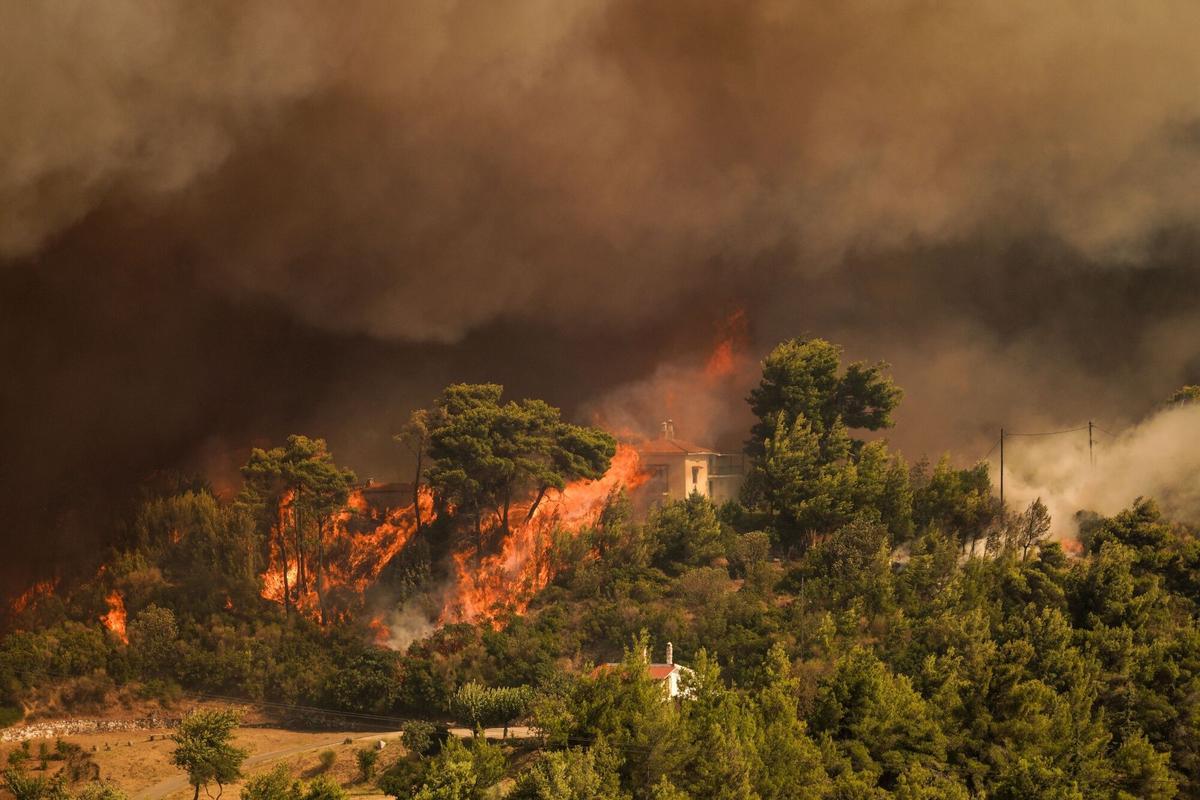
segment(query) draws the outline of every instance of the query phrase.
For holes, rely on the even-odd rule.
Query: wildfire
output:
[[[377,615],[370,620],[369,626],[374,636],[376,644],[387,646],[392,638],[390,629],[384,620],[381,615]]]
[[[535,594],[547,585],[555,575],[555,566],[548,557],[555,530],[574,536],[595,522],[612,490],[621,486],[634,490],[649,478],[641,469],[638,451],[630,445],[620,444],[607,473],[598,480],[573,482],[556,496],[543,502],[529,521],[511,530],[498,553],[481,558],[470,549],[455,554],[456,580],[450,592],[439,622],[492,620],[504,610],[523,614]]]
[[[738,309],[729,315],[718,327],[718,338],[704,368],[704,377],[709,384],[734,376],[739,370],[748,339],[747,317],[744,309]]]
[[[44,580],[34,584],[10,603],[10,610],[13,615],[20,614],[38,602],[42,598],[53,594],[57,585],[57,580]]]
[[[481,553],[471,545],[452,555],[453,578],[443,597],[438,623],[492,621],[502,613],[523,613],[534,595],[551,581],[557,569],[550,555],[555,535],[574,536],[595,522],[611,492],[617,487],[638,488],[648,477],[641,472],[637,450],[633,446],[621,444],[606,474],[597,480],[572,482],[563,491],[548,494],[529,517],[530,501],[513,508],[513,518],[522,521],[510,528],[496,552]],[[352,492],[345,509],[325,525],[319,541],[322,567],[320,593],[310,563],[309,579],[305,582],[301,562],[296,556],[293,498],[285,495],[278,511],[270,568],[262,575],[262,597],[290,607],[312,618],[338,618],[363,612],[367,592],[385,568],[411,540],[417,529],[416,505],[380,511],[372,507],[362,491]],[[395,639],[383,614],[378,614],[368,623],[378,642],[385,645]],[[434,521],[433,497],[427,489],[418,495],[420,517],[425,524]]]
[[[401,551],[416,531],[416,518],[413,505],[390,510],[370,530],[355,530],[356,521],[370,518],[370,507],[361,491],[352,492],[345,509],[333,518],[329,529],[321,534],[321,547],[326,556],[320,578],[321,588],[319,593],[315,574],[305,585],[301,585],[299,566],[286,546],[280,551],[279,543],[292,535],[288,529],[294,522],[290,496],[285,499],[278,518],[285,534],[276,537],[272,547],[272,565],[262,577],[262,597],[283,605],[286,585],[293,608],[315,619],[321,617],[321,596],[337,595],[361,600],[364,592],[376,579],[385,566]],[[433,516],[431,495],[424,491],[420,496],[422,519],[429,521]],[[286,578],[283,564],[286,559]]]
[[[100,617],[101,622],[123,642],[127,644],[128,640],[126,627],[127,615],[123,599],[117,590],[112,590],[105,599],[108,606],[108,612]]]

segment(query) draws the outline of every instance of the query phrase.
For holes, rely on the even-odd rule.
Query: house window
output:
[[[700,467],[696,466],[692,466],[692,477],[693,491],[698,491],[698,480],[700,471]]]
[[[657,494],[666,494],[669,489],[669,482],[668,467],[665,465],[647,465],[646,470],[649,475],[648,487],[651,492]]]

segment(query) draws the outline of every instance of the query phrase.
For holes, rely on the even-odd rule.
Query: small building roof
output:
[[[686,669],[677,664],[669,664],[659,663],[657,664],[647,664],[647,673],[653,680],[660,681],[667,680],[672,673],[682,669]],[[605,672],[621,667],[621,663],[604,663],[596,666],[592,673],[592,677],[596,677]]]
[[[638,450],[643,454],[656,455],[686,455],[717,454],[714,450],[681,439],[661,437],[657,439],[647,441],[638,446]]]
[[[671,664],[649,664],[647,670],[651,678],[658,681],[665,680],[674,672],[679,669],[679,665]]]

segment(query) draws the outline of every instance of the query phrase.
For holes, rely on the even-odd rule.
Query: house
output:
[[[666,646],[665,663],[649,663],[648,655],[644,658],[649,676],[655,681],[663,685],[667,698],[674,699],[681,696],[687,696],[688,692],[681,687],[681,678],[685,675],[694,675],[693,671],[685,666],[675,664],[673,660],[673,646],[669,641]],[[619,668],[621,663],[606,663],[597,666],[592,673],[593,677],[607,671]]]
[[[673,421],[667,420],[662,425],[662,434],[659,438],[642,443],[638,447],[642,468],[650,476],[644,491],[663,501],[681,500],[694,493],[707,497],[717,504],[737,499],[744,476],[744,461],[742,455],[724,454],[707,447],[676,438]]]

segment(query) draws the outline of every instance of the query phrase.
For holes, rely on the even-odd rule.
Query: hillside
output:
[[[541,401],[504,402],[498,386],[453,385],[405,429],[422,462],[414,505],[372,509],[321,441],[293,436],[285,446],[252,452],[237,499],[220,501],[199,485],[147,498],[122,546],[86,580],[41,582],[14,603],[0,658],[8,723],[67,715],[142,716],[152,705],[180,713],[201,697],[211,706],[238,701],[286,726],[377,726],[404,733],[408,752],[389,751],[368,781],[347,774],[348,745],[329,782],[294,760],[308,781],[288,790],[293,774],[242,789],[247,800],[380,791],[398,798],[999,798],[1188,797],[1200,791],[1200,538],[1145,498],[1110,516],[1081,511],[1064,540],[1040,499],[1014,510],[999,503],[987,465],[909,464],[869,432],[886,429],[901,395],[881,366],[841,365],[839,349],[819,340],[794,340],[772,352],[750,401],[758,421],[746,445],[750,464],[740,501],[717,506],[699,493],[639,510],[637,462],[605,432],[567,424]],[[95,754],[102,773],[133,797],[165,775],[166,742],[129,749],[155,758],[128,764]],[[240,730],[238,740],[281,749],[330,739],[330,734]],[[447,726],[530,726],[530,739],[445,738]],[[677,665],[681,691],[668,699],[659,680]],[[29,765],[16,758],[5,780],[19,790]],[[87,776],[53,791],[87,792]],[[80,742],[110,745],[111,734],[97,734]]]

